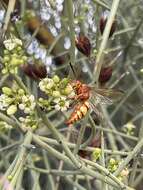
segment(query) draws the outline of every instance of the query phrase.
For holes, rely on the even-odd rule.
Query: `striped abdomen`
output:
[[[70,117],[66,123],[68,125],[70,125],[79,120],[83,118],[86,114],[89,109],[89,102],[87,101],[85,101],[80,104],[81,105],[76,106],[73,112]]]

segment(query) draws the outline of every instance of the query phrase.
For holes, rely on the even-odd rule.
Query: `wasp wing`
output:
[[[123,96],[124,95],[123,91],[112,89],[107,89],[91,87],[91,98],[94,99],[96,105],[97,104],[111,104],[115,102],[120,100]]]
[[[102,114],[101,113],[97,108],[97,104],[95,104],[95,102],[93,98],[90,98],[89,103],[92,110],[94,112],[98,118],[102,118]]]

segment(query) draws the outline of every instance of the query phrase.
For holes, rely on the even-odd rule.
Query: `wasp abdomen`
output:
[[[75,109],[66,123],[68,125],[70,125],[77,121],[81,119],[85,116],[89,109],[89,103],[90,102],[86,101],[76,107]]]

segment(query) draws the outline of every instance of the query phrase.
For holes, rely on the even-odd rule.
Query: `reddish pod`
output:
[[[100,19],[100,23],[99,21],[100,25],[99,28],[100,26],[100,30],[101,34],[103,34],[107,21],[109,13],[105,11],[102,15]],[[116,21],[114,20],[112,24],[111,29],[109,34],[109,38],[112,37],[112,36],[114,33],[116,29]]]
[[[91,52],[91,45],[89,40],[86,36],[82,35],[80,35],[75,39],[75,43],[78,50],[86,56],[89,57]]]
[[[79,150],[78,153],[79,156],[83,158],[88,159],[90,154],[88,151],[84,150]]]
[[[112,67],[110,66],[108,67],[103,67],[101,70],[99,77],[99,82],[101,83],[105,83],[110,80],[110,79],[112,75]]]
[[[99,147],[97,148],[101,147],[101,136],[100,135],[96,135],[92,140],[89,146],[94,147]]]
[[[25,64],[21,67],[23,71],[23,72],[31,78],[36,80],[44,78],[47,76],[47,71],[45,66],[44,65],[32,64]]]

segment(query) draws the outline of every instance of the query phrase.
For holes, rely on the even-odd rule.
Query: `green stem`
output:
[[[69,183],[73,185],[75,187],[77,188],[75,189],[82,190],[87,190],[85,188],[75,181],[74,181],[69,177],[65,177],[65,180]]]
[[[108,9],[106,10],[110,10],[110,7],[106,4],[100,0],[93,0],[93,2],[102,7]]]
[[[66,3],[67,13],[69,24],[69,31],[71,42],[70,55],[71,63],[74,67],[75,63],[75,37],[74,24],[74,20],[73,5],[73,1],[71,0],[67,0]]]
[[[43,151],[44,163],[45,163],[46,171],[49,170],[50,170],[50,166],[48,158],[46,153],[44,149]],[[53,190],[54,190],[54,185],[55,187],[54,183],[54,179],[53,176],[49,175],[48,176],[47,175],[50,186],[50,189]]]
[[[97,82],[98,82],[98,77],[99,79],[100,72],[103,62],[104,55],[104,51],[106,47],[108,40],[110,32],[113,22],[114,21],[117,10],[117,9],[119,5],[120,0],[113,0],[113,1],[109,17],[107,21],[107,23],[103,34],[103,38],[100,46],[99,49],[96,59],[96,63],[93,74],[94,76],[94,81]]]
[[[118,131],[112,130],[114,129],[105,128],[98,126],[96,126],[97,131],[98,130],[102,130],[101,131],[103,130],[105,132],[114,133],[112,134],[118,135],[127,139],[133,140],[133,141],[137,142],[138,141],[138,137],[132,136],[130,136],[124,133]]]
[[[1,33],[2,31],[1,36],[1,38],[2,40],[7,30],[9,23],[11,15],[11,14],[13,11],[15,6],[16,0],[9,0],[8,6],[6,14],[4,21],[4,24]]]
[[[84,162],[94,167],[101,172],[102,172],[107,176],[109,177],[120,186],[121,189],[125,189],[130,190],[133,189],[127,186],[123,183],[122,183],[120,179],[119,179],[111,173],[105,168],[96,163],[89,160],[83,159]]]
[[[104,151],[106,154],[117,155],[126,156],[130,153],[126,152],[120,151],[115,151],[107,149],[104,149]],[[60,146],[60,145],[56,140],[49,138],[41,136],[37,136],[37,137],[45,142],[46,142],[52,145]],[[92,152],[96,149],[93,147],[84,147],[86,148],[81,148],[81,150],[85,150],[91,152]],[[72,143],[68,142],[67,144],[69,148],[73,148],[71,149],[75,148],[76,145]]]
[[[69,157],[73,163],[74,163],[77,168],[80,168],[81,166],[80,162],[78,161],[72,153],[70,149],[68,148],[67,143],[62,136],[54,126],[52,126],[48,118],[42,113],[40,109],[38,109],[38,111],[40,114],[44,124],[48,127],[48,128],[55,137],[57,140],[62,146],[65,152]]]
[[[125,159],[119,166],[117,170],[115,171],[114,175],[117,176],[119,175],[121,171],[125,168],[134,157],[137,156],[137,155],[141,150],[143,146],[143,138],[142,138],[135,147],[129,154]]]
[[[71,167],[75,169],[77,169],[77,168],[74,163],[69,159],[71,158],[69,158],[56,150],[47,144],[45,143],[41,140],[35,135],[33,135],[33,139],[35,143],[36,143],[41,147],[48,151],[50,154],[51,155],[52,155],[60,160],[62,160],[66,163]],[[83,165],[82,166],[82,167],[77,170],[80,171],[84,174],[94,177],[111,185],[116,187],[120,187],[119,186],[117,183],[110,179],[110,175],[108,178],[108,175],[105,181],[105,177],[102,175],[98,173],[100,172],[96,172],[89,168]]]
[[[86,123],[82,123],[84,124],[82,125],[81,126],[78,137],[76,145],[74,149],[74,155],[76,156],[78,152],[83,138],[86,127]]]
[[[3,76],[0,81],[0,87],[2,87],[4,83],[7,79],[9,75],[7,74]]]
[[[76,171],[72,170],[74,171],[70,170],[72,171],[68,170],[62,170],[60,171],[56,169],[45,169],[37,167],[32,166],[30,165],[26,165],[27,168],[34,170],[40,173],[47,174],[55,175],[62,176],[70,175],[81,174],[81,175],[83,174],[79,171]]]
[[[22,143],[21,148],[19,152],[18,157],[17,163],[16,163],[14,168],[10,175],[13,177],[17,171],[19,167],[21,164],[22,162],[22,166],[23,165],[26,158],[26,154],[27,156],[26,151],[26,147],[25,146],[30,144],[32,139],[32,133],[29,131],[28,131],[25,137],[23,144]]]
[[[142,81],[140,82],[138,83],[140,84],[135,84],[126,94],[122,100],[121,100],[113,111],[110,115],[111,120],[115,115],[119,109],[124,103],[131,94],[137,89],[139,85],[143,83]]]
[[[18,75],[13,75],[15,74],[12,75],[15,81],[16,81],[20,88],[22,88],[28,95],[29,93],[29,92],[25,85],[24,84],[21,79]]]

